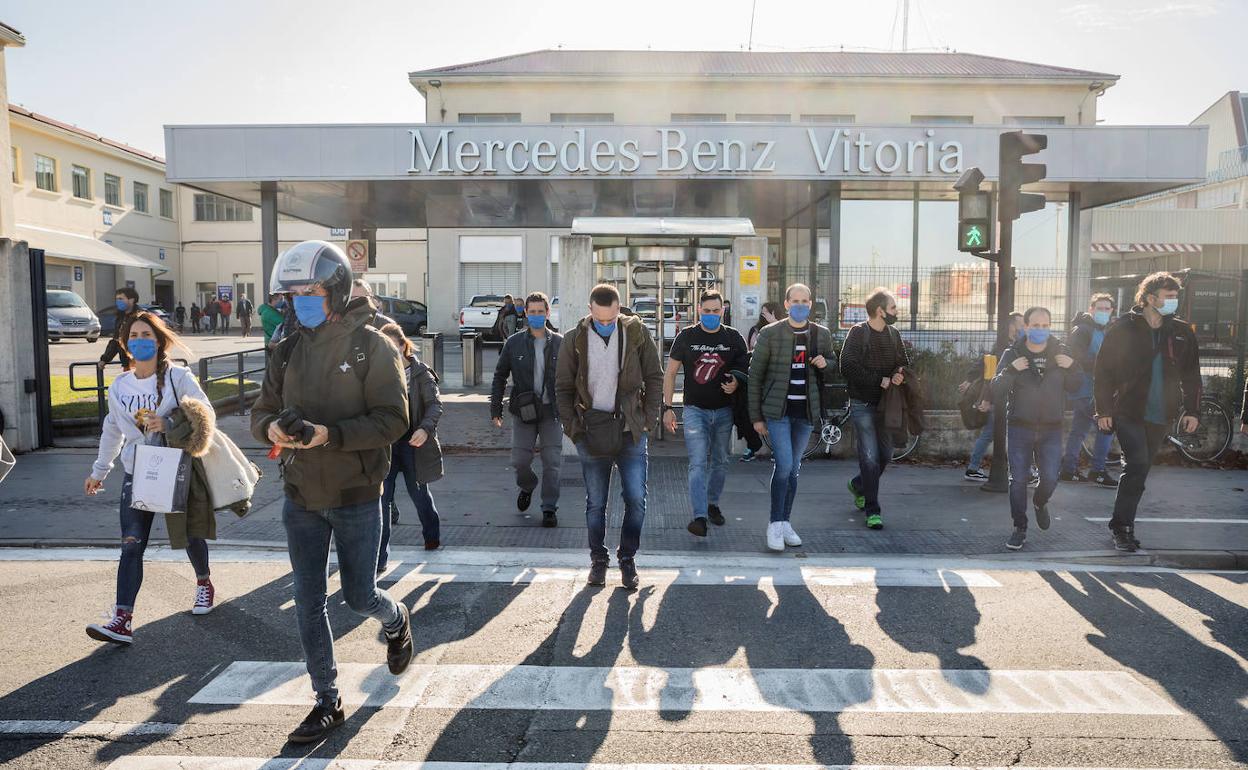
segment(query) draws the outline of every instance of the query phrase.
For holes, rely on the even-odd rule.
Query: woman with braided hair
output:
[[[169,425],[169,415],[185,398],[200,401],[210,410],[208,398],[189,369],[171,363],[169,356],[171,349],[185,349],[178,337],[156,315],[143,311],[134,317],[122,342],[129,359],[127,370],[110,385],[108,393],[109,411],[104,421],[98,454],[91,473],[84,482],[84,492],[92,497],[104,491],[103,483],[119,454],[125,471],[120,503],[121,551],[117,577],[116,602],[108,623],[88,625],[87,634],[97,640],[125,644],[132,643],[132,613],[143,575],[143,559],[155,514],[130,507],[136,446],[147,441],[149,435],[165,432]],[[186,549],[196,574],[197,586],[192,612],[196,615],[206,614],[213,609],[214,592],[210,579],[206,539],[189,530]]]

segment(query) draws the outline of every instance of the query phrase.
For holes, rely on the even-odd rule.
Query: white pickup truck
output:
[[[499,310],[503,304],[503,297],[499,295],[474,295],[466,307],[461,308],[459,315],[459,333],[478,332],[487,338],[492,338],[493,331]]]

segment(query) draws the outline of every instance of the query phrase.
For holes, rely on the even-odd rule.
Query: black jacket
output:
[[[849,398],[877,405],[884,394],[880,384],[883,379],[894,375],[910,363],[900,334],[893,326],[885,327],[893,346],[892,360],[887,366],[873,367],[868,360],[868,345],[872,331],[868,322],[863,321],[851,328],[847,334],[839,360],[840,370],[847,383]]]
[[[123,315],[119,313],[115,318],[112,336],[99,360],[106,364],[111,362],[116,356],[123,367],[128,368],[130,359],[125,347],[121,344],[120,339],[123,334],[128,335],[130,323],[140,309],[136,306],[135,311]]]
[[[1152,331],[1141,307],[1137,306],[1110,325],[1097,359],[1094,372],[1095,411],[1098,416],[1123,417],[1139,420],[1143,419],[1152,377],[1153,344]],[[1163,395],[1164,417],[1167,423],[1177,418],[1181,409],[1190,414],[1197,414],[1202,390],[1198,343],[1194,333],[1184,320],[1165,316],[1160,327],[1163,370]]]
[[[421,447],[413,447],[417,480],[421,483],[430,483],[442,478],[444,472],[442,454],[437,428],[444,411],[437,383],[438,378],[435,372],[420,360],[409,360],[408,397],[410,416],[410,426],[404,440],[418,429],[424,429],[429,437]]]
[[[528,327],[507,338],[501,350],[494,374],[490,400],[491,416],[497,418],[502,416],[502,400],[509,375],[512,380],[511,397],[509,412],[516,415],[514,400],[517,395],[535,390],[534,371],[535,341]],[[563,335],[548,329],[546,335],[544,380],[546,393],[552,406],[554,402],[556,366]]]
[[[1092,378],[1094,373],[1097,354],[1092,351],[1092,345],[1095,332],[1107,332],[1108,325],[1104,326],[1098,325],[1089,313],[1081,312],[1072,319],[1071,326],[1072,330],[1068,337],[1068,343],[1073,356],[1083,369],[1085,375],[1084,384],[1077,396],[1089,399],[1092,395]]]
[[[1082,384],[1083,373],[1076,359],[1069,368],[1061,369],[1054,358],[1061,353],[1073,357],[1065,345],[1050,337],[1044,352],[1045,366],[1043,375],[1032,367],[1020,372],[1011,365],[1015,359],[1029,355],[1026,340],[1019,340],[1002,354],[992,388],[997,399],[1006,398],[1008,424],[1034,428],[1060,427],[1064,416],[1066,395],[1076,392]]]

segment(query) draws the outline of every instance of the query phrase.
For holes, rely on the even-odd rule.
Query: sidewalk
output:
[[[844,485],[857,471],[854,461],[814,460],[804,465],[792,522],[805,541],[801,552],[815,554],[922,554],[1002,558],[1010,524],[1006,495],[986,493],[962,480],[960,468],[900,464],[887,470],[882,498],[885,530],[867,531]],[[1160,466],[1153,470],[1136,527],[1147,551],[1129,556],[1112,552],[1105,521],[1111,512],[1114,492],[1085,485],[1062,484],[1052,502],[1053,526],[1045,533],[1032,526],[1021,557],[1216,568],[1248,568],[1248,472]],[[447,547],[578,548],[585,547],[584,488],[576,458],[564,458],[559,529],[541,529],[537,500],[525,515],[515,511],[515,488],[507,451],[511,428],[495,429],[488,423],[483,395],[449,394],[443,435],[447,437],[446,477],[432,486],[443,522],[442,541]],[[121,479],[119,467],[110,477],[100,498],[84,498],[81,487],[95,454],[93,439],[77,447],[23,455],[0,489],[0,545],[112,545],[118,541],[117,502]],[[729,522],[701,540],[684,531],[690,515],[687,491],[687,463],[679,440],[653,442],[643,551],[762,552],[768,515],[770,462],[732,463],[721,506]],[[247,417],[222,415],[221,424],[264,472],[251,514],[242,520],[229,513],[218,514],[219,540],[246,544],[285,543],[280,512],[283,496],[276,464],[265,457],[266,449],[247,434]],[[395,546],[420,546],[423,541],[411,500],[400,492],[402,518],[392,538]],[[617,484],[613,484],[613,499],[608,512],[611,533],[617,532],[622,511]],[[163,517],[157,517],[153,540],[164,539]]]

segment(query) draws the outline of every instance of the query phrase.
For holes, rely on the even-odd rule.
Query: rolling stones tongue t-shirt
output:
[[[684,375],[684,404],[710,410],[731,406],[734,396],[724,393],[721,387],[727,380],[731,370],[746,371],[748,367],[748,354],[744,339],[734,328],[723,326],[716,332],[708,332],[698,325],[683,330],[677,335],[670,352],[671,359],[681,362]]]

